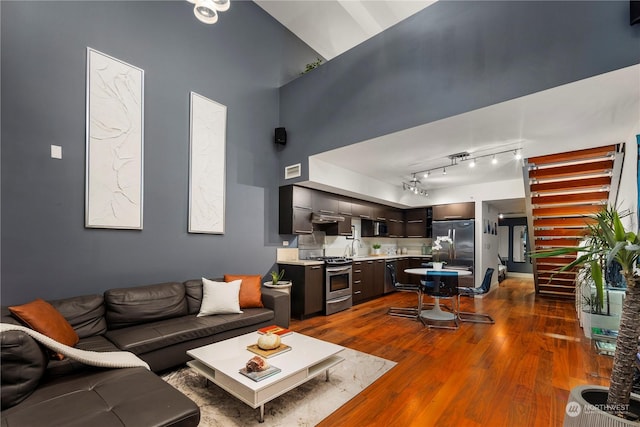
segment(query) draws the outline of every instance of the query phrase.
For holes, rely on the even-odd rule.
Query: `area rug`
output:
[[[346,360],[330,369],[329,382],[325,381],[324,373],[266,404],[264,423],[258,423],[259,409],[253,409],[212,383],[207,384],[204,378],[188,367],[163,375],[163,379],[193,400],[200,407],[201,413],[200,427],[217,426],[280,426],[284,427],[297,426],[314,426],[394,367],[397,363],[347,348],[339,354]]]

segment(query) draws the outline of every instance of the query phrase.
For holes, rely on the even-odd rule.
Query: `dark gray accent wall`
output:
[[[1,2],[1,82],[2,122],[1,141],[1,294],[2,304],[22,303],[37,297],[48,299],[101,292],[105,289],[226,274],[267,274],[274,262],[277,237],[278,154],[273,139],[273,129],[279,125],[279,87],[291,77],[291,70],[302,70],[317,54],[252,2],[235,1],[214,26],[197,22],[187,1]],[[84,229],[86,49],[87,45],[145,70],[144,225],[143,231]],[[189,91],[193,91],[228,106],[226,169],[226,230],[224,235],[187,234],[189,125]],[[63,146],[63,160],[50,159],[50,144]]]
[[[635,64],[640,63],[640,26],[629,26],[629,1],[440,1],[384,32],[281,88],[281,124],[287,127],[289,140],[281,159],[282,166],[300,162],[304,165],[301,180],[308,179],[307,156],[427,123]],[[425,141],[424,144],[441,144],[447,141]]]

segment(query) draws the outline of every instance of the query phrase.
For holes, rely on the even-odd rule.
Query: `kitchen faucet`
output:
[[[355,244],[356,241],[360,243],[358,243],[358,248],[361,248],[361,240],[358,238],[354,238],[351,243],[350,254],[352,257],[356,255]]]

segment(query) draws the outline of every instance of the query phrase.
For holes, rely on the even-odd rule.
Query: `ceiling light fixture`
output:
[[[448,165],[434,167],[429,169],[413,172],[411,176],[422,175],[425,179],[429,176],[431,172],[442,170],[442,175],[447,175],[447,167],[457,166],[469,160],[468,166],[471,168],[475,167],[479,159],[491,157],[492,158],[491,163],[496,166],[499,163],[498,158],[499,155],[507,153],[512,153],[514,157],[518,160],[522,158],[520,147],[516,149],[511,148],[511,149],[479,155],[475,155],[471,158],[471,153],[467,152],[463,152],[452,154],[447,156],[450,162]]]
[[[186,0],[194,5],[194,15],[202,22],[208,24],[215,24],[218,20],[218,12],[224,12],[230,9],[230,0]]]
[[[427,190],[423,189],[418,186],[419,183],[420,185],[420,180],[417,179],[416,174],[413,174],[412,178],[409,183],[403,182],[402,181],[403,189],[403,190],[412,192],[413,194],[420,195],[426,197],[428,196]]]

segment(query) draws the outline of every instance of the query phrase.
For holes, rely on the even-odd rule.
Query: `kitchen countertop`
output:
[[[357,256],[353,257],[354,261],[366,260],[387,259],[398,259],[418,257],[419,258],[432,259],[432,255],[410,254],[397,254],[395,255],[371,255]]]
[[[417,257],[421,258],[430,259],[432,258],[432,255],[411,254],[399,254],[395,255],[368,255],[352,257],[354,261],[370,260],[385,259],[397,259]],[[325,263],[323,261],[313,260],[278,260],[276,264],[289,265],[296,265],[307,266],[318,265],[322,265]]]
[[[311,260],[278,260],[276,264],[289,265],[311,266],[316,265],[323,265],[325,261]]]

